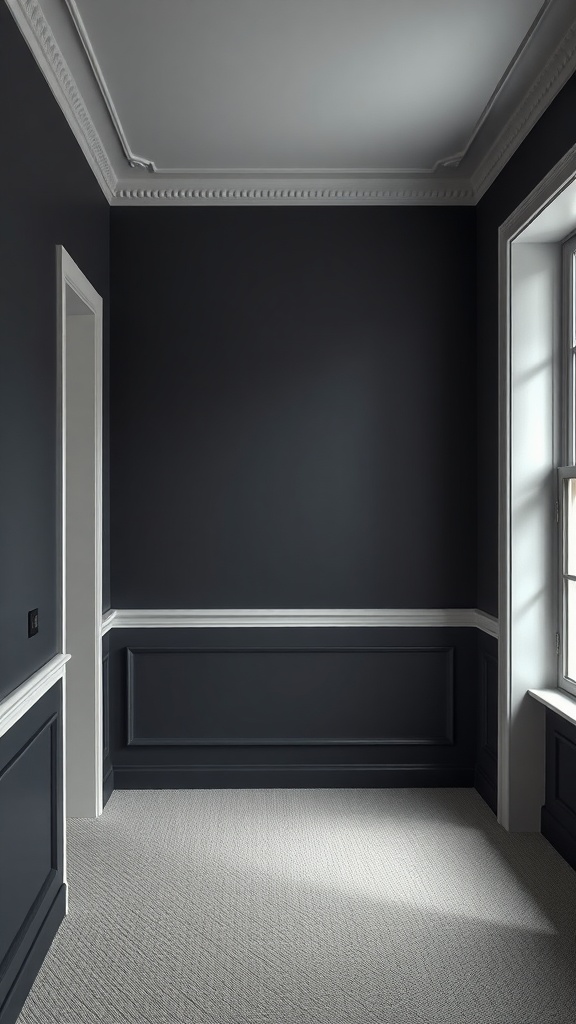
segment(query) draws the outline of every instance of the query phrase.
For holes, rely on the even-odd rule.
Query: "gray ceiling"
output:
[[[6,0],[110,203],[346,203],[475,204],[576,68],[576,0]]]
[[[166,171],[294,170],[409,173],[433,171],[439,163],[465,151],[490,98],[542,7],[542,0],[161,0],[75,0],[90,43],[131,150]]]

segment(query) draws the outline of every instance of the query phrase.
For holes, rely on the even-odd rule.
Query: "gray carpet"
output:
[[[68,822],[69,910],[18,1020],[18,1024],[377,1024],[572,1024],[576,1019],[576,874],[539,834],[505,834],[477,793],[470,789],[351,790],[115,791],[101,819]]]

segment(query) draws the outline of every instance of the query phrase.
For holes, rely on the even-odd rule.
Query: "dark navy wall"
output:
[[[111,226],[112,337],[111,482],[112,605],[119,608],[448,607],[475,606],[475,212],[468,208],[242,208],[112,209]]]
[[[12,690],[52,656],[57,649],[56,620],[56,244],[63,244],[103,298],[106,318],[108,313],[109,207],[67,123],[5,4],[0,2],[0,119],[4,157],[0,162],[1,229],[0,234],[0,483],[0,698]],[[39,607],[39,633],[30,640],[27,636],[27,611]],[[108,529],[104,539],[105,580],[104,597],[109,605],[108,560]],[[107,352],[108,327],[106,319],[105,342]]]
[[[576,104],[576,74],[569,81],[537,123],[477,206],[478,328],[478,575],[477,607],[492,614],[498,615],[498,228],[512,212],[576,142],[576,122],[574,115]]]

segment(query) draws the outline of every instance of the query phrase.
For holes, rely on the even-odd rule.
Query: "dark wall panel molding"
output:
[[[109,731],[109,653],[107,652],[103,655],[102,664],[102,702],[103,724],[102,730],[103,744],[103,758],[104,762],[109,761],[110,756]]]
[[[184,650],[127,649],[127,745],[163,746],[378,745],[441,745],[453,743],[453,648],[343,648],[272,649],[263,647],[226,650],[211,648]]]
[[[570,864],[576,869],[576,726],[550,711],[546,710],[546,801],[542,811],[541,825],[543,834]]]
[[[110,745],[115,786],[390,785],[472,785],[476,754],[477,703],[476,630],[463,628],[292,628],[112,630],[109,635]]]
[[[497,813],[498,767],[498,640],[480,632],[478,638],[479,703],[478,708],[478,747],[475,774],[475,786],[493,811]]]
[[[0,739],[0,819],[1,823],[0,870],[2,901],[0,908],[0,1024],[15,1020],[35,975],[32,966],[37,963],[36,971],[64,913],[63,851],[62,686],[59,681]]]
[[[110,747],[110,692],[109,653],[109,638],[106,634],[102,640],[102,713],[103,717],[102,726],[103,756],[102,762],[103,772],[103,805],[105,806],[114,788],[114,778]]]

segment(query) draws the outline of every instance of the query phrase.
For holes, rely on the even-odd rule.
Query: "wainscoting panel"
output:
[[[475,786],[492,810],[497,813],[498,743],[498,640],[480,631],[478,637],[479,704],[478,711],[478,750],[475,774]]]
[[[546,714],[546,802],[542,810],[541,825],[542,833],[571,865],[576,869],[576,726],[547,709]]]
[[[110,741],[115,786],[120,787],[468,785],[473,785],[477,707],[476,630],[463,628],[326,628],[252,629],[115,629],[109,633]]]
[[[110,715],[109,692],[109,638],[107,634],[102,639],[102,709],[103,719],[102,726],[103,748],[103,801],[104,807],[114,789],[112,760],[110,754]]]
[[[0,894],[0,1024],[15,1021],[42,960],[64,914],[63,853],[62,697],[62,689],[59,681],[0,739]]]
[[[141,649],[127,650],[128,746],[199,745],[230,745],[419,744],[447,744],[453,742],[453,650],[449,648],[392,649],[380,648],[330,650],[319,648],[304,650],[239,649],[228,651],[214,649],[178,651]]]

